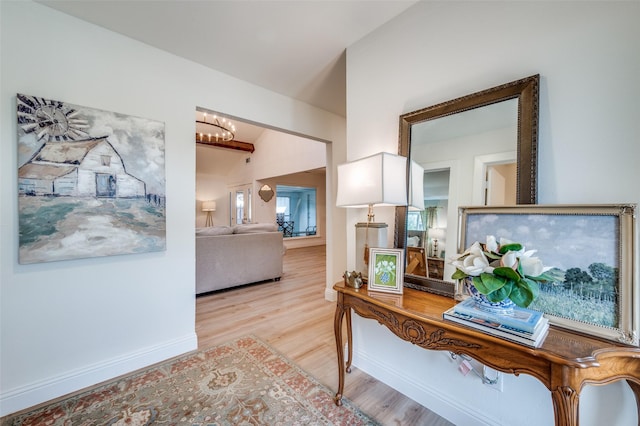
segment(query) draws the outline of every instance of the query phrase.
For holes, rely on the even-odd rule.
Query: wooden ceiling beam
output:
[[[253,153],[255,149],[254,145],[251,143],[234,140],[230,141],[216,141],[200,140],[200,135],[196,132],[196,143],[203,145],[212,146],[222,148],[237,150]]]

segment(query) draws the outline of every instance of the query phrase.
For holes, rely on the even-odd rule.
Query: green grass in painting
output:
[[[580,296],[571,291],[566,290],[564,291],[542,291],[539,297],[528,307],[530,308],[560,317],[608,327],[618,327],[617,314],[617,305],[615,300]]]
[[[21,212],[19,220],[19,227],[20,231],[19,236],[20,245],[22,245],[34,242],[42,236],[46,236],[54,234],[57,230],[56,226],[58,222],[64,220],[69,213],[73,212],[76,206],[74,202],[61,202],[59,203],[48,203]]]
[[[19,227],[20,263],[29,263],[131,253],[138,253],[165,250],[165,210],[162,205],[152,204],[144,198],[84,198],[33,196],[21,196],[19,200]]]

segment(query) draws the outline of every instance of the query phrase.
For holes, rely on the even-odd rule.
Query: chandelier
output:
[[[226,149],[238,150],[253,153],[255,150],[253,143],[239,141],[235,139],[236,135],[236,127],[229,119],[210,113],[196,111],[196,126],[195,141],[197,144]],[[242,125],[240,132],[242,136]]]
[[[197,133],[197,137],[196,142],[206,143],[209,142],[229,142],[234,140],[236,129],[232,122],[224,118],[219,119],[216,115],[209,115],[205,112],[203,116],[203,120],[196,120],[196,122],[205,126],[202,130],[207,129],[204,131]]]

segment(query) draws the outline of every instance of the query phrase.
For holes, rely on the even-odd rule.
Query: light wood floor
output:
[[[200,296],[196,301],[196,329],[200,349],[225,342],[244,335],[253,334],[264,340],[331,389],[337,389],[337,365],[333,327],[334,303],[325,300],[325,246],[289,249],[284,258],[284,274],[280,282],[268,282]],[[385,425],[419,425],[448,426],[453,425],[410,399],[354,367],[352,373],[346,376],[345,395],[366,413]],[[249,260],[246,267],[251,267]]]

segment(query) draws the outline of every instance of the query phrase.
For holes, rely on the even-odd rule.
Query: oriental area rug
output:
[[[1,425],[66,425],[129,425],[133,426],[158,425],[219,426],[226,425],[378,425],[375,421],[359,411],[349,400],[343,397],[343,407],[335,406],[331,391],[264,342],[253,336],[247,336],[225,344],[170,360],[29,412],[3,417]]]

